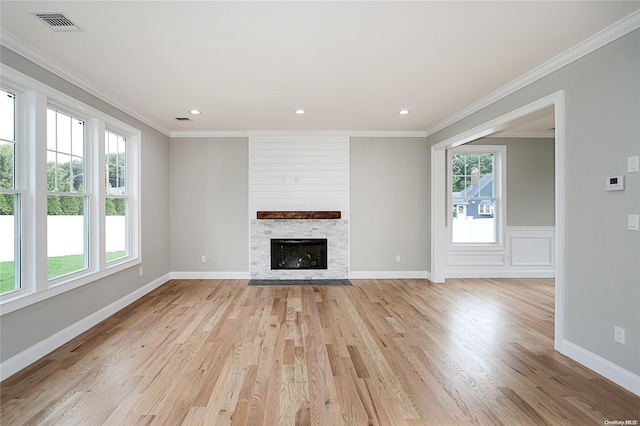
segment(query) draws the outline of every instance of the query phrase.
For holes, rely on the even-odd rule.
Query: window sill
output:
[[[141,264],[141,258],[132,258],[124,260],[112,262],[102,271],[94,271],[90,270],[83,273],[75,274],[66,280],[51,284],[45,289],[38,291],[32,291],[22,292],[0,302],[0,316],[7,314],[59,295],[80,287]]]
[[[465,244],[450,244],[447,251],[504,251],[506,248],[504,244],[496,244],[478,243],[476,244],[469,243]]]

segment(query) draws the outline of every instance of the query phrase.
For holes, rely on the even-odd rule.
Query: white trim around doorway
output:
[[[539,110],[553,106],[555,117],[555,262],[555,316],[554,349],[563,354],[564,330],[564,286],[565,282],[564,269],[565,233],[565,178],[564,174],[565,152],[564,131],[565,127],[564,106],[564,91],[561,90],[515,110],[431,146],[431,226],[432,230],[431,253],[431,280],[436,283],[444,283],[446,276],[446,256],[448,219],[446,154],[447,150],[495,133],[506,128],[509,123]]]

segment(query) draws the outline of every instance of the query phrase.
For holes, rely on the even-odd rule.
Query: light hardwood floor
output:
[[[243,280],[173,280],[131,305],[1,384],[1,425],[44,424],[84,425],[193,424],[218,425],[458,425],[462,424],[547,425],[603,425],[612,420],[640,420],[640,398],[553,351],[554,289],[552,280],[447,280],[447,284],[433,285],[427,280],[354,280],[351,287],[250,287]]]

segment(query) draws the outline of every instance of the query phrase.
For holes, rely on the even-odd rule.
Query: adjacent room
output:
[[[0,421],[9,425],[214,424],[288,425],[639,424],[640,414],[640,1],[496,2],[491,1],[259,2],[229,1],[1,1],[0,13]]]

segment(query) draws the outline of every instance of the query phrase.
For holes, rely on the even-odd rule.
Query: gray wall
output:
[[[350,153],[351,214],[350,227],[351,270],[359,271],[428,271],[430,258],[430,240],[428,224],[428,150],[425,138],[352,138]],[[171,138],[171,189],[171,271],[221,271],[237,272],[248,271],[248,142],[246,138]],[[401,263],[395,262],[396,253],[401,255]],[[207,263],[200,262],[203,255],[207,256]],[[379,237],[383,243],[374,242]]]
[[[142,234],[142,255],[144,276],[138,276],[138,267],[129,269],[3,316],[0,322],[0,333],[2,340],[0,347],[0,361],[4,361],[77,322],[169,272],[169,170],[169,138],[146,125],[2,46],[0,57],[3,63],[84,103],[141,130],[142,134],[141,170],[142,200],[141,212]]]
[[[485,145],[505,145],[507,150],[507,182],[506,186],[507,214],[507,226],[555,226],[555,174],[554,170],[555,162],[555,140],[550,138],[483,138],[470,144]]]
[[[171,271],[216,271],[249,272],[248,195],[248,138],[172,138],[170,143],[171,243]],[[207,262],[201,263],[201,256],[206,256]]]
[[[351,138],[350,149],[350,186],[351,208],[350,233],[350,270],[355,271],[430,271],[429,198],[429,151],[425,138]],[[401,263],[395,261],[396,255],[401,255]]]
[[[557,91],[565,90],[565,165],[565,218],[565,339],[635,374],[640,374],[640,284],[640,233],[626,230],[627,213],[640,213],[640,174],[626,172],[626,158],[640,153],[640,31],[636,30],[621,38],[428,137],[429,144],[435,144]],[[604,185],[606,176],[626,174],[626,190],[622,192],[605,192]],[[614,343],[614,325],[626,329],[626,345]]]

